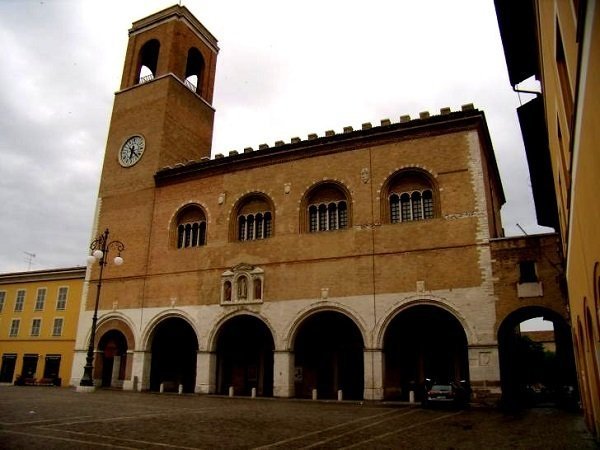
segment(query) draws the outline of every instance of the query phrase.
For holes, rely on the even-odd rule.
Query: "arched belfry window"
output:
[[[273,206],[271,200],[263,194],[255,193],[242,198],[234,210],[235,220],[234,240],[242,241],[246,241],[266,239],[272,237],[274,229],[274,221]]]
[[[349,213],[348,209],[349,201],[348,196],[344,189],[335,183],[329,182],[318,185],[309,192],[304,200],[305,204],[306,218],[306,231],[311,232],[331,231],[348,228],[349,224]]]
[[[140,50],[139,63],[138,83],[144,83],[153,79],[156,75],[160,45],[159,40],[153,39],[144,44]]]
[[[185,248],[202,246],[206,244],[206,235],[207,229],[206,216],[202,208],[196,205],[189,205],[181,210],[177,215],[176,232],[176,247],[180,249]]]
[[[419,170],[406,170],[394,175],[388,182],[385,190],[386,194],[383,198],[387,200],[383,206],[383,216],[388,223],[395,223],[431,219],[436,216],[435,193],[435,187],[428,174]]]
[[[184,82],[187,87],[194,92],[200,95],[202,94],[202,82],[205,64],[201,52],[195,48],[190,48],[188,52],[186,65],[185,78]]]

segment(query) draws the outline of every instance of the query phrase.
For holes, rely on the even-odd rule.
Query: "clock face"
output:
[[[121,148],[118,155],[119,163],[124,167],[130,167],[137,163],[141,158],[145,148],[145,141],[143,137],[138,135],[136,135],[127,139]]]

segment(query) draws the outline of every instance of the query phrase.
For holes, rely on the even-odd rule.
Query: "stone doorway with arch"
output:
[[[318,398],[330,399],[337,398],[340,389],[344,399],[362,399],[364,394],[364,346],[363,337],[356,323],[349,317],[341,312],[333,311],[322,311],[313,314],[306,318],[298,327],[294,341],[295,367],[295,396],[302,398],[310,398],[315,388]]]
[[[98,359],[98,368],[100,373],[101,383],[101,387],[111,387],[122,388],[124,380],[126,376],[127,360],[127,351],[128,349],[126,337],[118,330],[113,329],[105,333],[100,339],[98,343],[98,350],[99,354]]]
[[[241,314],[228,319],[220,326],[216,339],[217,365],[217,394],[227,394],[232,386],[235,395],[251,395],[254,387],[257,396],[269,397],[273,395],[273,359],[274,345],[273,334],[263,320],[250,314]]]
[[[386,327],[383,341],[384,363],[384,399],[409,401],[411,390],[414,394],[416,400],[422,400],[425,384],[428,379],[436,383],[445,383],[465,381],[469,383],[468,348],[467,338],[462,324],[452,313],[438,306],[421,304],[408,307],[397,313]]]
[[[566,319],[558,313],[545,307],[535,306],[528,306],[516,310],[507,315],[498,328],[498,342],[503,406],[510,408],[516,408],[526,406],[530,406],[539,401],[562,402],[563,390],[568,387],[575,389],[577,382],[571,331]],[[529,338],[526,333],[521,331],[520,325],[524,322],[536,318],[541,318],[545,321],[552,322],[553,341],[551,350],[543,349]],[[574,398],[564,398],[565,401],[575,402]]]
[[[125,386],[130,382],[132,375],[133,357],[133,350],[135,347],[135,342],[133,334],[129,325],[121,319],[115,318],[109,318],[102,321],[98,327],[97,336],[97,341],[94,366],[94,377],[96,384],[102,387],[111,388],[130,389],[132,386]]]
[[[198,339],[195,331],[188,321],[179,317],[168,317],[158,323],[152,333],[150,345],[151,351],[150,384],[150,391],[178,392],[180,385],[183,393],[193,393],[195,389],[198,346]]]

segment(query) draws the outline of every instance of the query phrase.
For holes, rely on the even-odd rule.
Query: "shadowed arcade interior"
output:
[[[198,344],[196,335],[193,329],[185,320],[178,318],[167,318],[157,325],[152,338],[152,352],[150,386],[150,391],[159,391],[162,382],[164,391],[177,391],[181,383],[184,393],[194,393]]]
[[[531,406],[539,401],[544,401],[548,400],[561,402],[562,390],[567,387],[577,387],[577,382],[570,329],[565,319],[558,314],[548,309],[540,307],[525,307],[513,312],[504,319],[498,330],[499,355],[502,387],[502,401],[504,406],[509,408],[514,407]],[[544,351],[542,347],[529,339],[520,331],[519,325],[526,320],[539,317],[553,323],[555,352]],[[574,401],[575,398],[562,400]],[[574,391],[570,396],[576,396]]]
[[[337,398],[338,390],[342,390],[344,399],[362,399],[364,384],[364,346],[362,336],[356,324],[348,317],[338,312],[327,311],[314,314],[308,318],[301,324],[295,340],[295,392],[297,397],[304,398],[311,398],[313,389],[317,389],[318,397],[326,399]]]
[[[217,393],[222,394],[227,394],[230,386],[234,388],[234,395],[251,395],[252,388],[256,388],[256,396],[273,396],[273,360],[274,342],[271,332],[264,322],[257,318],[249,315],[241,315],[232,318],[223,324],[219,332],[217,343]]]
[[[454,381],[469,380],[467,339],[461,324],[452,314],[439,307],[428,305],[421,305],[411,307],[399,313],[388,325],[384,339],[385,377],[385,399],[409,400],[409,392],[414,391],[416,400],[421,400],[426,379],[430,379],[437,383],[446,383]]]

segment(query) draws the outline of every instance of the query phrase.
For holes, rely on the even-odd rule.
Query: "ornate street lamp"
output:
[[[93,369],[94,347],[97,322],[97,316],[103,277],[103,269],[107,262],[109,251],[112,248],[118,252],[118,254],[113,261],[115,265],[119,266],[124,263],[120,253],[125,249],[124,244],[117,240],[109,241],[109,231],[107,227],[104,233],[94,240],[90,246],[91,254],[87,259],[88,264],[91,265],[98,261],[100,269],[97,287],[94,312],[92,320],[92,326],[83,377],[80,382],[80,386],[84,386],[93,387]]]

